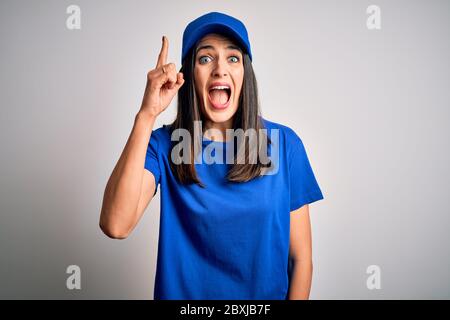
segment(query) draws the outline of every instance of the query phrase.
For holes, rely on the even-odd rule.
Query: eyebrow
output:
[[[216,48],[211,45],[205,45],[198,47],[196,51],[197,54],[200,50],[205,49],[213,49],[213,50]],[[226,49],[237,50],[241,52],[243,51],[237,46],[233,45],[228,45],[226,48]]]

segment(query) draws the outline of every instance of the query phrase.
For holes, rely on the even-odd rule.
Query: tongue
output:
[[[220,89],[215,89],[211,91],[210,92],[210,96],[212,101],[217,104],[225,104],[228,100],[228,93],[226,90]]]

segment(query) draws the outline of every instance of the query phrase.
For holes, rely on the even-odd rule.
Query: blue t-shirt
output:
[[[230,164],[208,164],[204,162],[195,165],[199,179],[207,186],[203,188],[197,184],[183,185],[178,182],[169,165],[171,141],[168,125],[152,131],[145,162],[145,168],[154,174],[156,185],[156,192],[159,184],[161,199],[160,228],[154,294],[154,299],[243,299],[282,300],[287,299],[290,276],[289,270],[290,212],[307,204],[324,198],[308,159],[304,145],[298,135],[289,127],[262,119],[269,138],[274,127],[278,133],[279,153],[273,170],[264,175],[247,182],[228,182],[225,177]],[[203,149],[213,142],[214,155],[221,147],[225,155],[228,142],[210,141],[203,137]],[[269,145],[269,155],[273,154]]]

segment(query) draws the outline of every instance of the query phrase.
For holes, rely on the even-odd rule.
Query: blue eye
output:
[[[211,60],[212,58],[208,56],[201,56],[199,59],[199,63],[202,64],[204,64],[210,61],[207,60],[209,59]],[[228,59],[232,59],[232,62],[235,63],[239,62],[240,61],[239,57],[235,56],[232,56]]]
[[[210,57],[208,56],[203,56],[199,58],[199,62],[202,64],[208,62],[204,60],[206,59],[210,59]]]

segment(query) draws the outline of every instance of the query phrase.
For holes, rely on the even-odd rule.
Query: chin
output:
[[[208,114],[208,119],[213,122],[216,123],[223,123],[227,121],[232,118],[232,115],[214,115]]]
[[[208,101],[207,103],[206,112],[207,118],[211,121],[216,123],[220,123],[225,122],[229,120],[233,117],[237,110],[237,106],[231,105],[227,108],[223,110],[218,110],[213,108],[212,106],[208,105]]]

